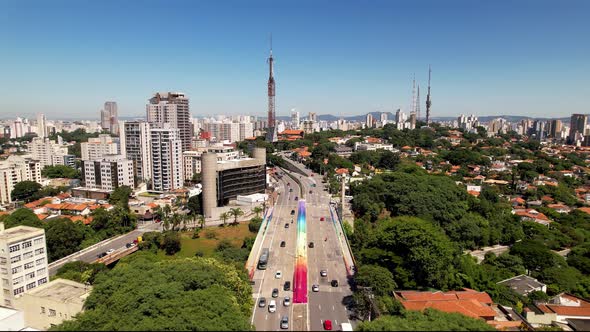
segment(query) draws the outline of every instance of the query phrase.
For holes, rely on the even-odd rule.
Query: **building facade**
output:
[[[20,297],[25,293],[49,281],[47,254],[44,229],[25,226],[19,226],[8,229],[4,229],[4,223],[0,222],[0,274],[2,277],[2,305],[10,307],[14,307],[16,298]]]
[[[585,134],[587,123],[587,115],[583,114],[572,114],[570,120],[570,131],[568,139],[568,143],[575,145],[577,141],[582,141]]]
[[[21,156],[13,155],[0,162],[0,205],[8,204],[12,202],[11,193],[17,183],[23,181],[34,181],[41,184],[41,166],[40,161],[29,158],[25,158]]]
[[[110,156],[105,156],[101,159],[91,160],[83,160],[82,163],[83,186],[89,188],[101,189],[102,190],[111,191],[123,185],[134,188],[134,172],[133,161],[126,159],[120,155],[108,155]]]
[[[104,107],[101,111],[101,128],[104,130],[117,135],[119,134],[118,111],[118,107],[116,102],[112,101],[108,101],[104,103]]]
[[[43,169],[45,166],[62,165],[73,166],[73,159],[76,156],[69,155],[67,146],[58,144],[54,141],[52,141],[47,138],[35,137],[28,145],[28,149],[33,159],[39,160]]]
[[[199,148],[192,150],[183,152],[183,160],[184,178],[188,180],[192,178],[194,174],[202,173],[201,162],[201,158],[202,154],[206,152],[215,153],[218,161],[224,161],[235,160],[240,158],[240,153],[232,147],[228,146],[209,146],[211,147]]]
[[[94,160],[102,158],[107,155],[118,154],[118,145],[116,141],[110,135],[106,134],[100,134],[98,138],[89,138],[87,142],[81,142],[81,160]]]
[[[163,128],[150,130],[151,136],[152,178],[152,190],[161,192],[170,191],[175,189],[182,188],[184,180],[182,165],[182,146],[183,142],[179,139],[179,129],[172,128],[166,123]]]
[[[147,120],[151,125],[152,128],[164,128],[165,123],[170,124],[170,128],[179,130],[178,138],[182,141],[182,151],[190,150],[192,134],[192,125],[190,119],[189,100],[184,93],[176,92],[166,92],[162,93],[157,93],[151,98],[146,106]]]
[[[151,181],[152,164],[151,161],[151,136],[149,123],[141,121],[126,121],[124,122],[120,122],[119,126],[121,133],[120,139],[121,149],[121,155],[133,162],[133,170],[135,178],[145,181]]]

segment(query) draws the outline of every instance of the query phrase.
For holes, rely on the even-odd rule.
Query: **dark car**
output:
[[[338,287],[338,280],[334,279],[331,281],[331,286],[334,287]]]
[[[96,256],[99,258],[105,257],[107,254],[106,252],[103,252],[99,254]]]
[[[298,196],[295,196],[294,200],[297,201],[298,201]]]
[[[280,246],[281,247],[285,247],[286,243],[285,241],[281,241]]]
[[[291,210],[291,215],[294,215],[295,214],[295,210]]]
[[[314,242],[310,242],[309,244],[309,248],[314,248]]]
[[[286,281],[284,285],[284,289],[285,291],[289,291],[290,289],[291,283],[290,281]]]
[[[263,297],[262,296],[259,300],[258,304],[259,308],[260,306],[261,308],[266,306],[266,299]]]
[[[290,187],[289,192],[292,192],[294,190],[291,188]]]
[[[309,194],[312,194],[312,190],[311,191],[310,189]]]
[[[274,288],[272,292],[272,297],[274,298],[278,297],[279,292],[278,288]]]
[[[285,223],[285,228],[289,228],[289,223]]]

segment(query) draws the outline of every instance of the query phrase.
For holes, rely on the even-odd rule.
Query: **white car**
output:
[[[275,277],[277,279],[283,278],[282,277],[282,273],[280,270],[276,272]]]
[[[109,249],[107,252],[107,254],[111,254],[116,250],[112,249]]]
[[[315,284],[312,286],[312,291],[315,292],[319,292],[319,285]]]
[[[284,298],[283,305],[286,306],[290,306],[291,302],[290,298],[291,297],[287,296]]]
[[[268,310],[271,314],[272,313],[276,312],[276,302],[275,300],[271,300],[268,306]]]
[[[321,277],[327,277],[327,271],[325,270],[321,270],[320,273]]]

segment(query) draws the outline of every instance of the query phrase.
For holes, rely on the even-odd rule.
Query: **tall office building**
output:
[[[18,226],[7,229],[4,228],[4,223],[0,222],[0,260],[0,270],[3,280],[3,292],[0,293],[2,300],[1,304],[4,306],[14,307],[16,298],[20,297],[25,293],[49,281],[47,252],[44,229],[26,226]]]
[[[47,133],[46,118],[44,114],[40,113],[38,114],[37,115],[37,136],[40,137],[44,138],[47,137]]]
[[[183,142],[178,138],[179,134],[179,129],[173,128],[168,124],[164,124],[163,128],[151,129],[151,134],[152,178],[153,190],[163,192],[172,190],[182,188],[184,180],[182,162],[182,146]]]
[[[300,115],[298,111],[294,111],[296,110],[294,108],[291,112],[291,128],[295,129],[299,129],[300,125]]]
[[[136,179],[147,181],[151,180],[151,173],[152,169],[151,158],[151,140],[150,127],[149,123],[142,121],[122,121],[118,124],[121,131],[120,139],[121,149],[121,155],[133,162],[133,172]]]
[[[550,133],[551,138],[557,139],[561,139],[562,123],[562,122],[563,121],[555,119],[557,120],[552,120],[550,123],[550,130],[549,135]]]
[[[110,135],[106,134],[100,134],[98,138],[89,138],[87,142],[81,142],[81,160],[93,160],[100,159],[107,155],[111,155],[118,154],[118,145]]]
[[[166,92],[162,93],[157,93],[149,100],[149,104],[146,105],[147,119],[152,128],[164,128],[165,123],[170,124],[170,128],[174,128],[179,130],[179,138],[182,142],[182,151],[190,150],[191,146],[192,132],[192,126],[190,121],[189,100],[184,93],[176,92]]]
[[[104,107],[101,111],[101,125],[102,129],[114,134],[119,135],[118,120],[118,110],[117,103],[112,101],[108,101],[104,103]]]
[[[93,188],[111,191],[123,185],[134,188],[134,182],[133,161],[126,159],[121,155],[109,155],[95,160],[83,160],[82,165],[83,185],[88,188]]]
[[[583,114],[572,114],[570,122],[570,131],[569,136],[568,143],[572,144],[576,144],[576,141],[580,140],[580,137],[584,136],[586,128],[587,122],[587,115]]]

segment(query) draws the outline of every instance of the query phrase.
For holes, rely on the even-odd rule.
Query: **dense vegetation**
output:
[[[46,166],[42,171],[42,175],[48,178],[81,178],[81,173],[77,170],[68,166],[62,165],[57,165],[53,166]]]
[[[246,274],[230,265],[224,264],[215,259],[208,258],[158,259],[155,254],[141,252],[122,260],[113,270],[98,274],[94,283],[94,289],[85,304],[86,311],[74,318],[50,330],[80,331],[109,330],[113,331],[128,330],[193,330],[222,331],[226,330],[241,331],[253,330],[249,318],[253,304],[251,289]]]

